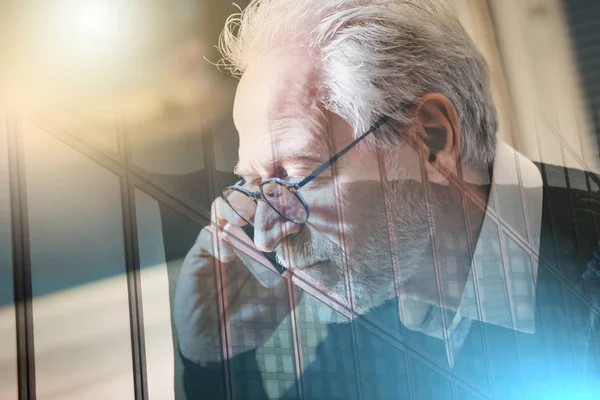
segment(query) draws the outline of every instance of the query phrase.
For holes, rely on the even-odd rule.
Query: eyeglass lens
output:
[[[297,195],[289,190],[283,184],[273,181],[262,184],[260,189],[263,197],[270,207],[289,220],[298,223],[302,223],[306,222],[308,216],[308,212],[302,201],[298,197]],[[245,193],[234,188],[228,188],[223,192],[223,196],[227,202],[238,215],[248,223],[253,225],[257,206],[255,201]]]
[[[270,181],[261,185],[261,191],[265,200],[271,207],[291,221],[299,223],[307,222],[306,221],[308,213],[306,208],[297,195],[289,190],[282,184],[275,181]]]
[[[240,191],[236,190],[232,188],[228,188],[223,192],[223,196],[232,209],[243,219],[248,223],[252,225],[254,224],[254,216],[256,212],[256,204],[253,199],[244,193]]]

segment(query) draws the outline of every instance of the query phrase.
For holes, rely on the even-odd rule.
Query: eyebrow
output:
[[[271,161],[271,165],[302,164],[310,168],[316,169],[325,162],[328,161],[317,157],[316,156],[295,154],[288,154]],[[246,166],[238,161],[238,163],[234,166],[233,173],[238,176],[242,177],[258,175],[251,168]]]
[[[272,154],[275,158],[270,161],[270,165],[295,164],[303,164],[314,170],[318,168],[330,158],[334,155],[334,151],[331,147],[331,144],[326,141],[311,138],[305,144],[305,146],[293,148],[288,148],[279,154]],[[255,170],[251,165],[238,161],[233,170],[234,174],[240,177],[249,177],[258,175]],[[273,147],[273,142],[269,142],[266,145]],[[311,147],[310,151],[305,147]],[[278,148],[278,143],[274,145]]]

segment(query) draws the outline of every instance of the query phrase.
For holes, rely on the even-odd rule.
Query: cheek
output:
[[[341,161],[338,171],[337,180],[340,185],[351,185],[356,182],[380,182],[382,178],[380,170],[379,158],[376,154],[355,148],[348,153]]]
[[[340,208],[343,204],[336,192],[334,184],[328,184],[321,187],[308,190],[302,194],[310,209],[310,215],[305,228],[311,231],[313,238],[319,237],[334,243],[338,243],[340,234],[348,229],[340,216],[342,214]]]
[[[310,217],[307,224],[311,229],[335,239],[335,242],[339,241],[340,233],[349,234],[354,234],[358,229],[362,230],[368,222],[375,215],[385,215],[385,210],[381,205],[381,184],[371,181],[363,181],[350,184],[340,184],[336,187],[332,184],[320,190],[312,192],[310,196],[306,196],[305,198],[310,207]]]
[[[315,229],[324,233],[330,234],[333,229],[337,229],[339,225],[339,216],[340,212],[339,207],[341,203],[333,185],[328,185],[327,187],[319,188],[321,189],[311,191],[304,196],[305,200],[310,208],[310,216],[307,224]]]
[[[359,181],[349,184],[341,186],[340,193],[345,193],[342,199],[339,203],[347,235],[358,236],[363,236],[370,233],[374,229],[381,226],[382,221],[385,221],[387,217],[386,202],[384,196],[383,188],[380,182],[372,181]]]

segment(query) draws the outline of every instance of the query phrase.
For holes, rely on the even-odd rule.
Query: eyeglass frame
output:
[[[328,168],[340,159],[344,155],[370,134],[374,132],[389,121],[391,117],[385,114],[364,133],[304,178],[300,182],[293,184],[280,178],[272,178],[262,181],[258,184],[259,190],[254,192],[247,189],[237,183],[224,188],[221,194],[222,198],[237,215],[250,225],[254,225],[240,214],[228,201],[224,192],[234,190],[240,192],[250,198],[257,204],[261,198],[266,202],[269,207],[286,220],[298,224],[303,224],[307,222],[310,216],[310,208],[302,196],[298,191],[309,183]],[[285,215],[278,210],[266,200],[262,188],[263,186],[272,182],[277,183],[296,196],[306,210],[306,218],[301,222],[295,221]]]

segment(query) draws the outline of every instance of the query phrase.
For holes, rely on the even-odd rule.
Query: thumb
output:
[[[234,245],[230,247],[262,286],[269,289],[276,287],[284,278],[274,267],[261,251],[256,248],[252,240],[240,227],[227,224],[224,229],[225,234],[223,240]]]
[[[225,241],[224,232],[212,224],[201,231],[199,241],[208,244],[204,250],[224,264],[233,261],[236,257],[236,255],[231,244]]]

